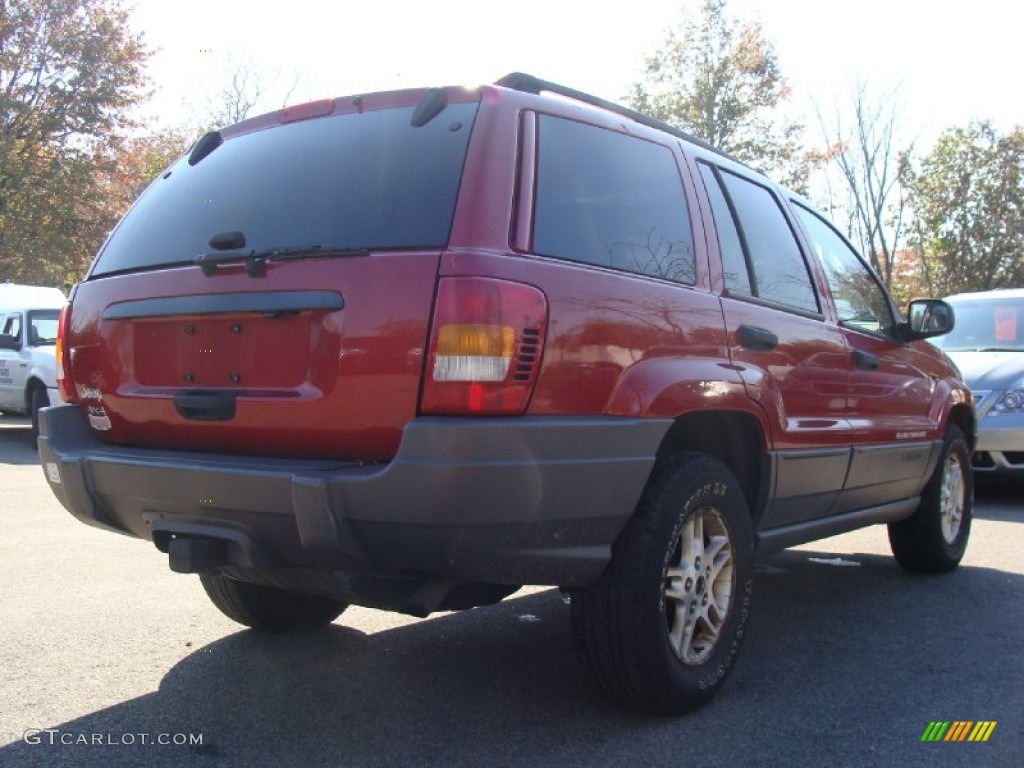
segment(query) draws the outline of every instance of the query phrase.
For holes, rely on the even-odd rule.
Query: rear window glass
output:
[[[98,257],[93,275],[192,261],[198,255],[212,251],[208,240],[217,233],[242,232],[246,240],[245,250],[288,247],[391,249],[444,246],[448,240],[467,147],[478,103],[449,104],[441,114],[420,128],[409,125],[413,107],[386,109],[299,121],[230,138],[193,167],[182,157],[138,199]]]
[[[691,285],[694,281],[693,242],[682,182],[673,152],[665,146],[593,126],[543,115],[539,124],[537,184],[533,247],[535,253],[664,278]]]

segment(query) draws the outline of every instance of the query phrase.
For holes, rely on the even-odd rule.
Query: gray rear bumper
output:
[[[229,565],[255,569],[320,568],[429,576],[468,582],[577,586],[593,581],[609,561],[611,545],[636,506],[669,421],[605,417],[421,418],[407,424],[396,458],[387,464],[361,465],[342,461],[237,456],[109,445],[98,440],[75,405],[61,405],[41,411],[40,457],[48,483],[65,508],[85,523],[153,541],[165,552],[172,537],[210,538],[225,543]]]

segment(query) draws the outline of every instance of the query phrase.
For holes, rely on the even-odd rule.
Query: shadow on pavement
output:
[[[1020,478],[1008,478],[1001,476],[975,474],[975,516],[980,519],[1024,523],[1024,475]]]
[[[923,728],[933,719],[1003,719],[979,764],[1012,765],[1021,745],[1021,726],[1010,717],[1024,711],[1024,667],[1020,664],[1024,578],[1015,574],[969,566],[942,577],[912,577],[901,572],[890,557],[791,549],[758,566],[755,607],[745,647],[729,683],[709,706],[680,720],[651,718],[625,711],[596,694],[574,664],[567,607],[555,589],[515,598],[497,606],[435,618],[367,635],[335,623],[326,632],[274,637],[243,630],[197,650],[166,673],[158,691],[53,727],[66,734],[202,733],[202,746],[66,746],[17,742],[0,749],[3,765],[91,765],[400,766],[791,765],[961,765],[965,755],[919,743]]]

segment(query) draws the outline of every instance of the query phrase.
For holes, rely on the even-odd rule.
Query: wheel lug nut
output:
[[[689,592],[692,588],[693,584],[693,580],[689,578],[687,578],[685,582],[684,587],[685,591]]]

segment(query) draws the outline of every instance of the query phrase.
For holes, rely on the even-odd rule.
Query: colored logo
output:
[[[998,721],[932,721],[927,726],[920,740],[924,742],[948,741],[961,742],[966,741],[979,742],[988,741]]]

